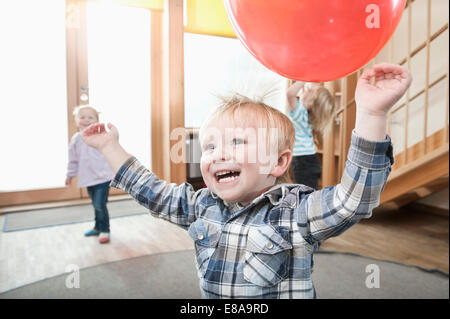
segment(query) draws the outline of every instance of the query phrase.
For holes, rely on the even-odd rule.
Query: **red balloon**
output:
[[[363,67],[379,53],[391,37],[400,21],[407,0],[255,0],[224,0],[228,16],[236,35],[248,50],[264,65],[268,68],[287,78],[311,82],[321,82],[334,80],[345,76]]]

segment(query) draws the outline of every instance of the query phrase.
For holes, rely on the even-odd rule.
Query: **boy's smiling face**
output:
[[[265,127],[260,129],[253,123],[229,120],[222,117],[212,121],[206,129],[201,142],[202,146],[201,171],[207,187],[222,199],[231,202],[237,202],[245,206],[261,194],[271,188],[276,183],[276,177],[270,174],[278,157],[278,151],[273,147],[271,152],[266,151],[267,140],[266,136],[268,131]]]

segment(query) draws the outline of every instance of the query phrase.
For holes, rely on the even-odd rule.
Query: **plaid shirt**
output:
[[[322,241],[330,237],[339,235],[363,218],[369,218],[374,208],[378,206],[380,195],[388,177],[393,162],[391,142],[389,136],[384,142],[373,142],[365,140],[353,133],[345,170],[340,184],[317,191],[302,185],[280,184],[261,195],[245,207],[225,202],[206,188],[195,192],[190,184],[185,183],[179,186],[160,180],[133,157],[127,160],[119,170],[110,186],[125,190],[142,205],[149,209],[152,215],[163,218],[186,229],[195,242],[196,262],[202,293],[206,298],[315,298],[315,292],[311,277],[313,262],[312,255]]]

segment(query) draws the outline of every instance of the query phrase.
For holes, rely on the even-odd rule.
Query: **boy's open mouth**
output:
[[[223,170],[225,171],[220,171],[215,173],[215,177],[217,182],[219,183],[223,183],[230,182],[238,178],[241,172],[237,171]]]

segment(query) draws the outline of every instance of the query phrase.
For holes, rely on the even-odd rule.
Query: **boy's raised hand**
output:
[[[412,80],[410,72],[406,68],[399,65],[384,63],[373,65],[373,68],[365,69],[358,82],[355,94],[355,99],[358,109],[372,115],[381,116],[386,115],[390,108],[403,96],[410,85]],[[370,81],[374,79],[373,83]]]
[[[88,145],[101,151],[106,147],[118,143],[119,136],[118,131],[116,127],[109,123],[108,124],[109,131],[106,131],[104,123],[95,123],[83,130],[82,134],[82,138],[84,142]]]
[[[411,73],[405,68],[398,65],[382,63],[374,66],[373,68],[364,70],[358,82],[355,94],[355,99],[357,108],[356,113],[355,131],[357,135],[371,141],[383,141],[386,139],[387,121],[387,113],[405,93],[411,84]]]
[[[83,130],[82,134],[82,138],[84,142],[88,145],[97,149],[102,153],[114,173],[116,173],[120,168],[125,161],[133,155],[126,152],[119,143],[119,134],[117,129],[113,124],[108,123],[108,127],[109,131],[105,130],[105,123],[95,123]]]

